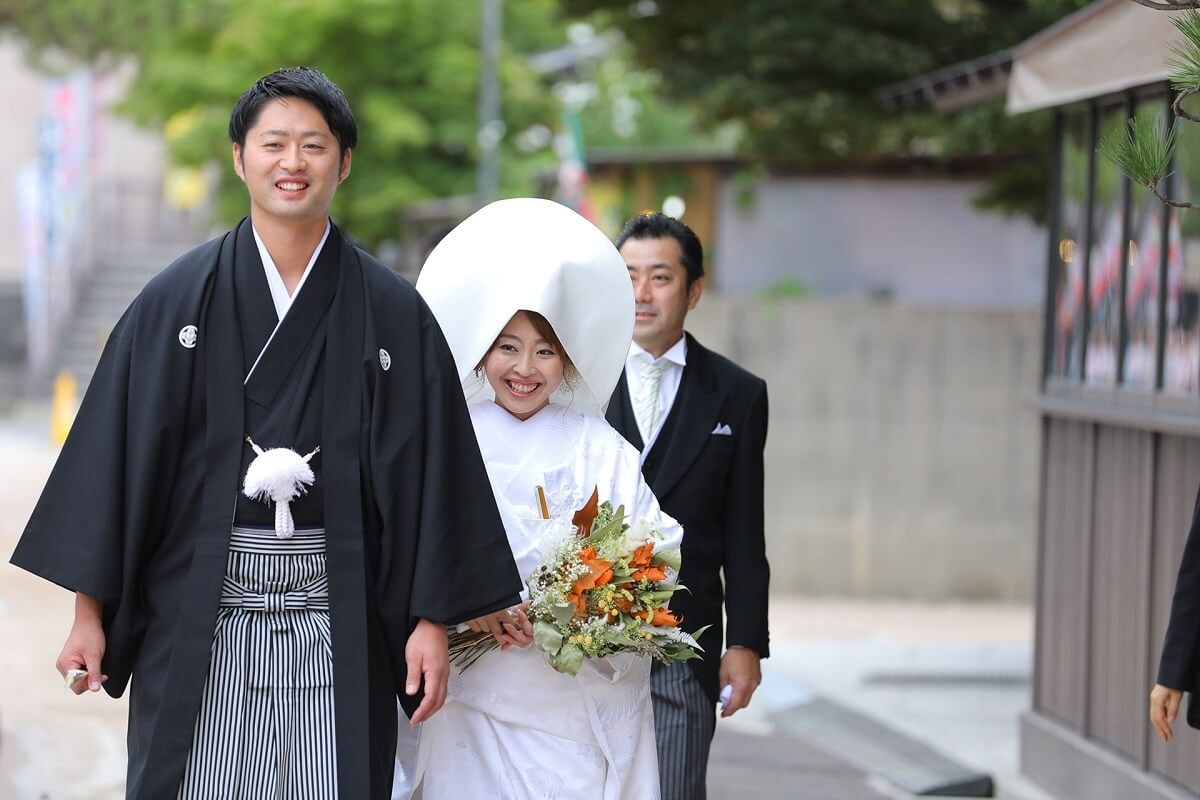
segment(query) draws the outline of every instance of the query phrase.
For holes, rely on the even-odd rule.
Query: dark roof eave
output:
[[[985,56],[955,64],[881,88],[874,93],[888,109],[901,110],[931,105],[939,111],[948,112],[974,105],[1005,93],[1012,64],[1013,49],[1005,49]]]

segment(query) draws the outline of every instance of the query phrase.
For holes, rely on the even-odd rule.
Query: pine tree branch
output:
[[[1173,103],[1173,111],[1176,116],[1193,122],[1200,122],[1200,116],[1192,115],[1183,109],[1182,102],[1186,97],[1200,92],[1200,86],[1193,86],[1179,92]]]
[[[1159,10],[1173,11],[1191,9],[1200,9],[1200,0],[1131,0],[1134,2],[1148,8]]]
[[[1152,114],[1139,114],[1128,121],[1124,128],[1103,137],[1097,145],[1097,151],[1105,158],[1114,164],[1134,182],[1150,187],[1156,186],[1168,174],[1177,145],[1176,128],[1178,121],[1168,127],[1161,116]]]
[[[1145,184],[1148,189],[1164,204],[1176,208],[1195,209],[1200,207],[1189,202],[1172,200],[1166,197],[1158,191],[1156,184]]]
[[[1124,132],[1105,137],[1096,148],[1106,158],[1118,166],[1125,175],[1148,189],[1166,206],[1184,209],[1198,209],[1200,205],[1168,198],[1157,188],[1173,160],[1176,144],[1174,123],[1168,128],[1160,118],[1134,116],[1128,123]],[[1132,0],[1137,4],[1151,9],[1171,11],[1186,10],[1190,12],[1171,21],[1183,36],[1183,41],[1171,46],[1173,57],[1166,59],[1171,72],[1171,84],[1178,92],[1171,106],[1176,118],[1200,123],[1200,117],[1187,112],[1182,106],[1185,99],[1200,92],[1200,0]]]

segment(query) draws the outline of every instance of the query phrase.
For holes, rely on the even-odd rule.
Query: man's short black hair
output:
[[[309,67],[292,67],[278,70],[260,79],[242,94],[232,110],[228,131],[230,140],[240,148],[244,147],[247,133],[257,122],[263,107],[269,102],[276,99],[294,97],[309,101],[319,110],[338,142],[340,156],[357,146],[357,126],[345,95],[340,88],[322,73]]]
[[[689,226],[677,219],[661,213],[653,212],[632,217],[625,225],[616,243],[618,251],[628,239],[642,240],[649,239],[674,238],[679,245],[681,254],[680,260],[687,273],[687,282],[689,286],[704,275],[703,264],[703,249],[699,239]]]

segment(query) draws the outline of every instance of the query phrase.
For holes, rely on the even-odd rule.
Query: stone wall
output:
[[[706,345],[729,356],[768,381],[771,411],[767,453],[767,523],[774,591],[854,596],[1032,601],[1037,492],[1038,438],[1034,405],[1040,359],[1040,312],[1034,309],[986,310],[808,298],[773,300],[708,294],[688,317],[689,329]]]

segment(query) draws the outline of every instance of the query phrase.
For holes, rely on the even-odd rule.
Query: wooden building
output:
[[[1164,746],[1152,732],[1147,710],[1177,571],[1200,480],[1200,212],[1169,209],[1095,153],[1099,137],[1118,134],[1134,114],[1171,118],[1165,59],[1178,35],[1167,12],[1150,10],[1127,0],[1099,0],[1015,49],[1007,103],[1013,114],[1053,108],[1055,135],[1047,260],[1043,379],[1040,393],[1041,451],[1037,609],[1033,707],[1021,720],[1022,772],[1059,798],[1186,798],[1200,794],[1200,732],[1188,729],[1181,716],[1176,740]],[[1200,198],[1200,126],[1183,122],[1168,196]]]

